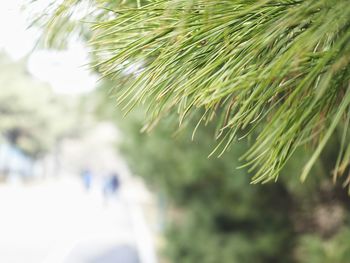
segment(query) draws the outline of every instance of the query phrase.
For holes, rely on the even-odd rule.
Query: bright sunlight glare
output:
[[[67,50],[59,51],[55,51],[39,50],[34,47],[40,35],[40,31],[34,27],[28,28],[28,22],[25,16],[21,10],[25,0],[2,0],[0,3],[0,50],[3,50],[16,60],[23,59],[28,59],[28,69],[37,78],[50,84],[54,91],[58,93],[72,94],[76,94],[88,92],[94,89],[98,78],[90,72],[88,68],[88,49],[81,43],[76,40],[72,40],[69,44]]]

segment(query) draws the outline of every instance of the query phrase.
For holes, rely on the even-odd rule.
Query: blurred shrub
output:
[[[318,235],[314,234],[306,235],[302,237],[298,245],[297,255],[299,262],[304,263],[342,263],[349,262],[350,258],[350,229],[347,227],[343,227],[345,228],[340,229],[338,233],[330,239],[324,240]]]
[[[320,160],[312,171],[314,174],[302,186],[298,178],[300,162],[310,153],[303,149],[297,151],[295,157],[290,160],[283,171],[283,177],[275,183],[260,185],[252,185],[246,169],[234,169],[240,165],[238,159],[247,148],[247,142],[236,142],[228,153],[219,158],[214,157],[206,158],[215,146],[212,136],[215,127],[208,125],[198,130],[192,142],[191,134],[197,122],[195,119],[187,123],[186,129],[175,132],[177,128],[172,116],[161,121],[156,129],[149,134],[140,133],[144,119],[142,111],[134,112],[122,119],[114,107],[113,99],[106,97],[105,89],[110,87],[107,83],[102,91],[93,96],[101,101],[97,111],[100,117],[112,119],[124,134],[120,147],[124,153],[133,172],[144,178],[151,188],[165,198],[167,204],[165,233],[167,244],[163,253],[171,262],[192,263],[224,263],[317,262],[333,262],[333,258],[323,256],[323,242],[337,244],[342,229],[347,229],[346,222],[349,218],[349,212],[345,205],[349,200],[345,191],[329,182],[329,171],[326,164],[335,160],[324,155],[325,160]],[[342,252],[329,248],[330,253],[344,254],[341,258],[346,260],[341,262],[350,262],[350,256]],[[325,215],[330,219],[335,210],[339,215],[326,222],[321,219]],[[314,261],[318,256],[325,261]],[[307,241],[312,237],[313,242]],[[326,151],[331,152],[332,147]]]

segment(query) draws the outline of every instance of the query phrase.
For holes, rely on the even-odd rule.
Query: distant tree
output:
[[[66,114],[69,108],[62,99],[54,94],[48,84],[42,82],[34,78],[27,70],[25,60],[17,62],[12,61],[9,57],[4,54],[0,54],[0,83],[1,87],[0,98],[0,132],[3,137],[30,155],[34,156],[38,156],[50,150],[55,144],[58,139],[63,136],[72,129],[74,120],[72,111],[69,115]]]

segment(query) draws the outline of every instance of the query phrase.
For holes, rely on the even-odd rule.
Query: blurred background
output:
[[[350,262],[350,214],[349,197],[344,189],[329,180],[335,149],[328,147],[305,184],[301,185],[298,176],[302,162],[309,154],[306,149],[299,150],[289,162],[277,182],[264,185],[250,185],[250,176],[245,169],[234,169],[242,164],[237,161],[247,148],[246,141],[237,144],[221,158],[206,158],[215,146],[212,136],[215,127],[208,125],[199,129],[193,143],[190,136],[198,121],[188,122],[186,130],[173,133],[177,128],[172,116],[162,121],[151,134],[140,133],[145,114],[142,108],[131,113],[125,118],[116,106],[112,94],[113,82],[99,80],[95,73],[88,70],[89,50],[83,42],[73,36],[63,50],[48,50],[37,48],[40,29],[31,26],[23,10],[23,0],[2,0],[0,4],[0,235],[0,263],[48,263],[52,262],[77,263],[171,263],[292,262],[319,263],[324,262],[341,263]]]
[[[24,1],[9,1],[0,2],[0,86],[0,234],[0,262],[14,263],[65,262],[77,263],[82,262],[156,262],[154,239],[158,225],[154,218],[155,197],[146,188],[142,180],[132,176],[117,146],[121,138],[121,134],[113,121],[99,117],[95,112],[97,100],[93,99],[97,83],[97,77],[87,70],[88,52],[82,43],[75,39],[71,40],[67,49],[58,51],[35,48],[41,31],[33,27],[29,28],[29,20],[23,11]]]

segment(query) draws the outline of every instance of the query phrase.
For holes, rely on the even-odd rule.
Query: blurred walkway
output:
[[[134,220],[130,212],[130,204],[118,198],[104,202],[99,192],[95,191],[87,193],[82,189],[81,182],[77,179],[60,179],[41,183],[37,183],[25,186],[17,184],[0,184],[0,262],[11,263],[141,263],[138,256],[137,237],[135,239],[135,231]]]

